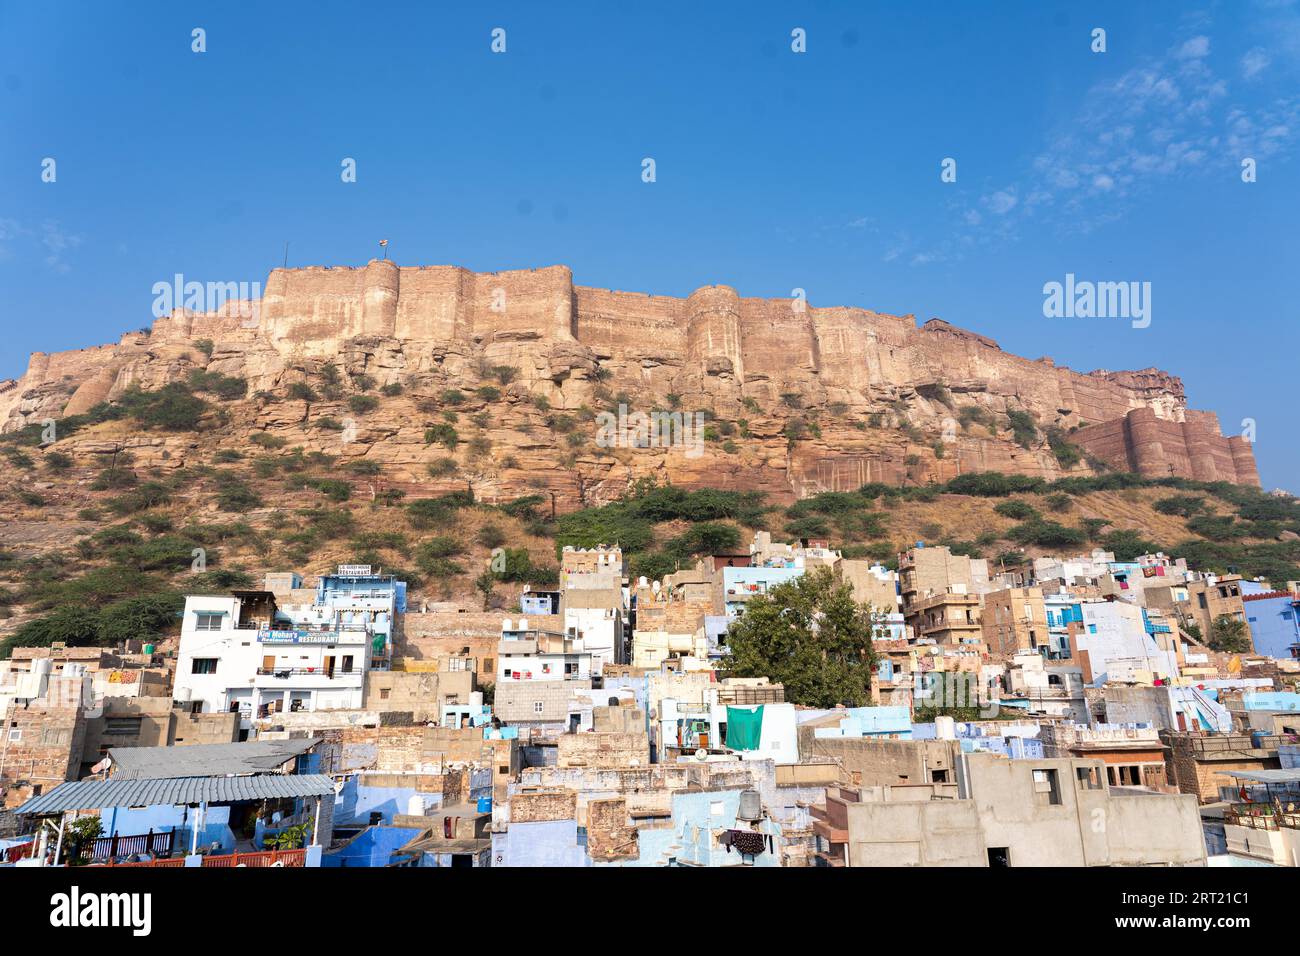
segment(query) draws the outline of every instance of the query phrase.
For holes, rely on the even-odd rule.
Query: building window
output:
[[[1033,770],[1033,789],[1036,804],[1042,806],[1046,805],[1055,806],[1061,805],[1061,796],[1058,783],[1058,774],[1056,770],[1049,769]]]
[[[543,702],[537,701],[533,703],[534,713],[539,715],[543,713]]]
[[[992,867],[1010,867],[1008,847],[989,847],[987,851],[988,866]]]
[[[217,670],[218,658],[193,658],[191,674],[215,674]]]
[[[380,691],[380,700],[388,700],[391,692],[389,688],[382,688]]]
[[[1098,767],[1078,767],[1076,770],[1078,784],[1078,788],[1082,790],[1096,790],[1103,789]]]
[[[22,732],[21,728],[14,727],[9,730],[8,740],[11,742],[20,742],[22,738]]]
[[[116,736],[138,738],[142,727],[142,717],[119,717],[115,718],[106,718],[104,732],[105,736]]]
[[[224,615],[220,613],[210,612],[196,612],[196,617],[195,630],[202,631],[217,631],[221,630],[222,619]]]

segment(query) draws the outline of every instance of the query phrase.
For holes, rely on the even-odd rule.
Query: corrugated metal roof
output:
[[[48,793],[31,799],[15,811],[21,814],[55,814],[63,811],[201,803],[224,803],[240,801],[334,795],[334,783],[330,777],[323,775],[295,775],[265,774],[254,776],[196,776],[192,777],[89,780],[64,783]]]
[[[1265,769],[1252,771],[1240,770],[1224,770],[1220,772],[1235,778],[1261,783],[1278,784],[1296,782],[1300,782],[1300,768],[1284,769]]]
[[[115,747],[108,751],[114,765],[112,776],[117,779],[216,776],[231,774],[251,774],[272,771],[319,743],[315,738],[261,740],[238,743],[207,744],[155,747]]]

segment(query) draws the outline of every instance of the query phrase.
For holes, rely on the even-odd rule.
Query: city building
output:
[[[1121,788],[1111,790],[1101,761],[1089,759],[1008,759],[999,755],[975,753],[958,757],[955,798],[936,792],[931,788],[840,788],[817,813],[818,862],[830,866],[1016,866],[1202,866],[1207,856],[1195,799],[1181,794],[1126,795]]]

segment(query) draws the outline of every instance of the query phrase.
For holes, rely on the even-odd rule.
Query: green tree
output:
[[[1226,653],[1240,653],[1249,652],[1252,646],[1246,622],[1227,614],[1220,614],[1211,623],[1208,645],[1213,650]]]
[[[854,602],[850,585],[836,583],[829,569],[822,568],[773,589],[765,596],[749,600],[743,615],[732,627],[727,638],[731,651],[727,664],[727,676],[746,677],[766,676],[785,685],[786,700],[814,707],[863,706],[870,702],[870,683],[875,664],[869,608]]]
[[[82,856],[102,834],[102,825],[99,817],[84,817],[69,823],[66,827],[61,861],[70,866],[84,865],[87,861]]]
[[[305,846],[308,835],[308,824],[302,823],[284,829],[276,833],[266,836],[263,841],[265,847],[274,850],[286,850],[299,849]]]
[[[486,611],[490,609],[491,602],[494,592],[494,588],[496,579],[491,570],[485,569],[475,580],[474,585],[476,590],[480,592],[483,596],[483,610]]]

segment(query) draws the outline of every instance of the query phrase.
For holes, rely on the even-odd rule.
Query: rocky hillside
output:
[[[340,563],[370,563],[400,574],[411,583],[415,602],[449,600],[472,606],[505,606],[523,586],[555,583],[558,547],[617,541],[628,551],[632,574],[658,577],[710,551],[744,549],[754,529],[766,528],[779,538],[826,537],[848,555],[891,561],[898,550],[920,539],[1011,566],[1043,553],[1077,553],[1098,545],[1128,556],[1159,548],[1188,557],[1197,566],[1289,579],[1300,578],[1300,511],[1295,502],[1237,486],[1170,479],[1159,483],[1124,474],[1057,480],[983,473],[924,488],[869,484],[853,492],[823,492],[784,506],[760,492],[682,488],[638,481],[618,501],[581,508],[540,493],[488,504],[477,497],[452,448],[437,461],[442,495],[406,496],[385,477],[385,465],[369,455],[350,458],[292,444],[264,430],[255,441],[238,421],[239,406],[210,405],[195,392],[173,385],[63,422],[72,435],[41,448],[36,431],[13,433],[0,446],[7,466],[0,484],[0,634],[11,644],[104,642],[173,632],[180,595],[254,585],[267,570],[325,571]],[[499,547],[505,563],[487,574],[491,553]]]
[[[120,444],[146,470],[194,466],[213,439],[238,450],[257,435],[352,464],[381,466],[374,491],[427,497],[470,486],[479,500],[503,501],[533,493],[554,494],[562,510],[617,499],[632,481],[647,477],[681,486],[757,490],[784,504],[821,491],[849,491],[869,482],[920,486],[982,470],[1050,477],[1091,474],[1106,466],[1163,476],[1251,481],[1254,459],[1243,442],[1229,450],[1211,414],[1187,410],[1180,380],[1160,371],[1076,373],[1044,358],[1032,361],[1007,354],[989,339],[934,319],[918,327],[912,317],[784,300],[744,299],[726,286],[706,286],[684,300],[575,286],[565,267],[483,274],[448,267],[406,268],[374,260],[365,268],[274,270],[261,297],[205,313],[179,309],[109,346],[33,356],[22,379],[0,384],[0,432],[9,433],[83,416],[100,404],[183,384],[213,406],[201,433],[74,434],[54,424],[60,448],[73,454],[109,454]],[[666,429],[638,428],[638,417],[658,414]]]
[[[661,575],[711,550],[743,548],[757,527],[784,537],[826,537],[849,554],[886,559],[921,538],[1010,563],[1044,552],[1175,550],[1202,566],[1300,578],[1296,503],[1228,482],[1139,478],[1086,455],[1071,437],[1109,421],[1122,434],[1133,414],[1190,422],[1178,380],[1158,371],[1082,374],[1005,354],[987,339],[934,320],[918,329],[910,318],[739,297],[724,287],[709,287],[684,300],[574,287],[565,268],[481,275],[449,268],[409,270],[374,262],[364,269],[276,271],[261,298],[205,313],[179,310],[111,346],[33,357],[24,378],[0,387],[0,635],[27,643],[107,641],[174,628],[178,594],[250,584],[268,569],[318,573],[340,562],[376,564],[407,576],[417,599],[501,604],[525,584],[554,581],[558,546],[618,541],[630,555],[633,574]],[[654,411],[689,416],[669,448],[637,429],[635,415]],[[505,548],[505,569],[484,575],[495,548]]]

